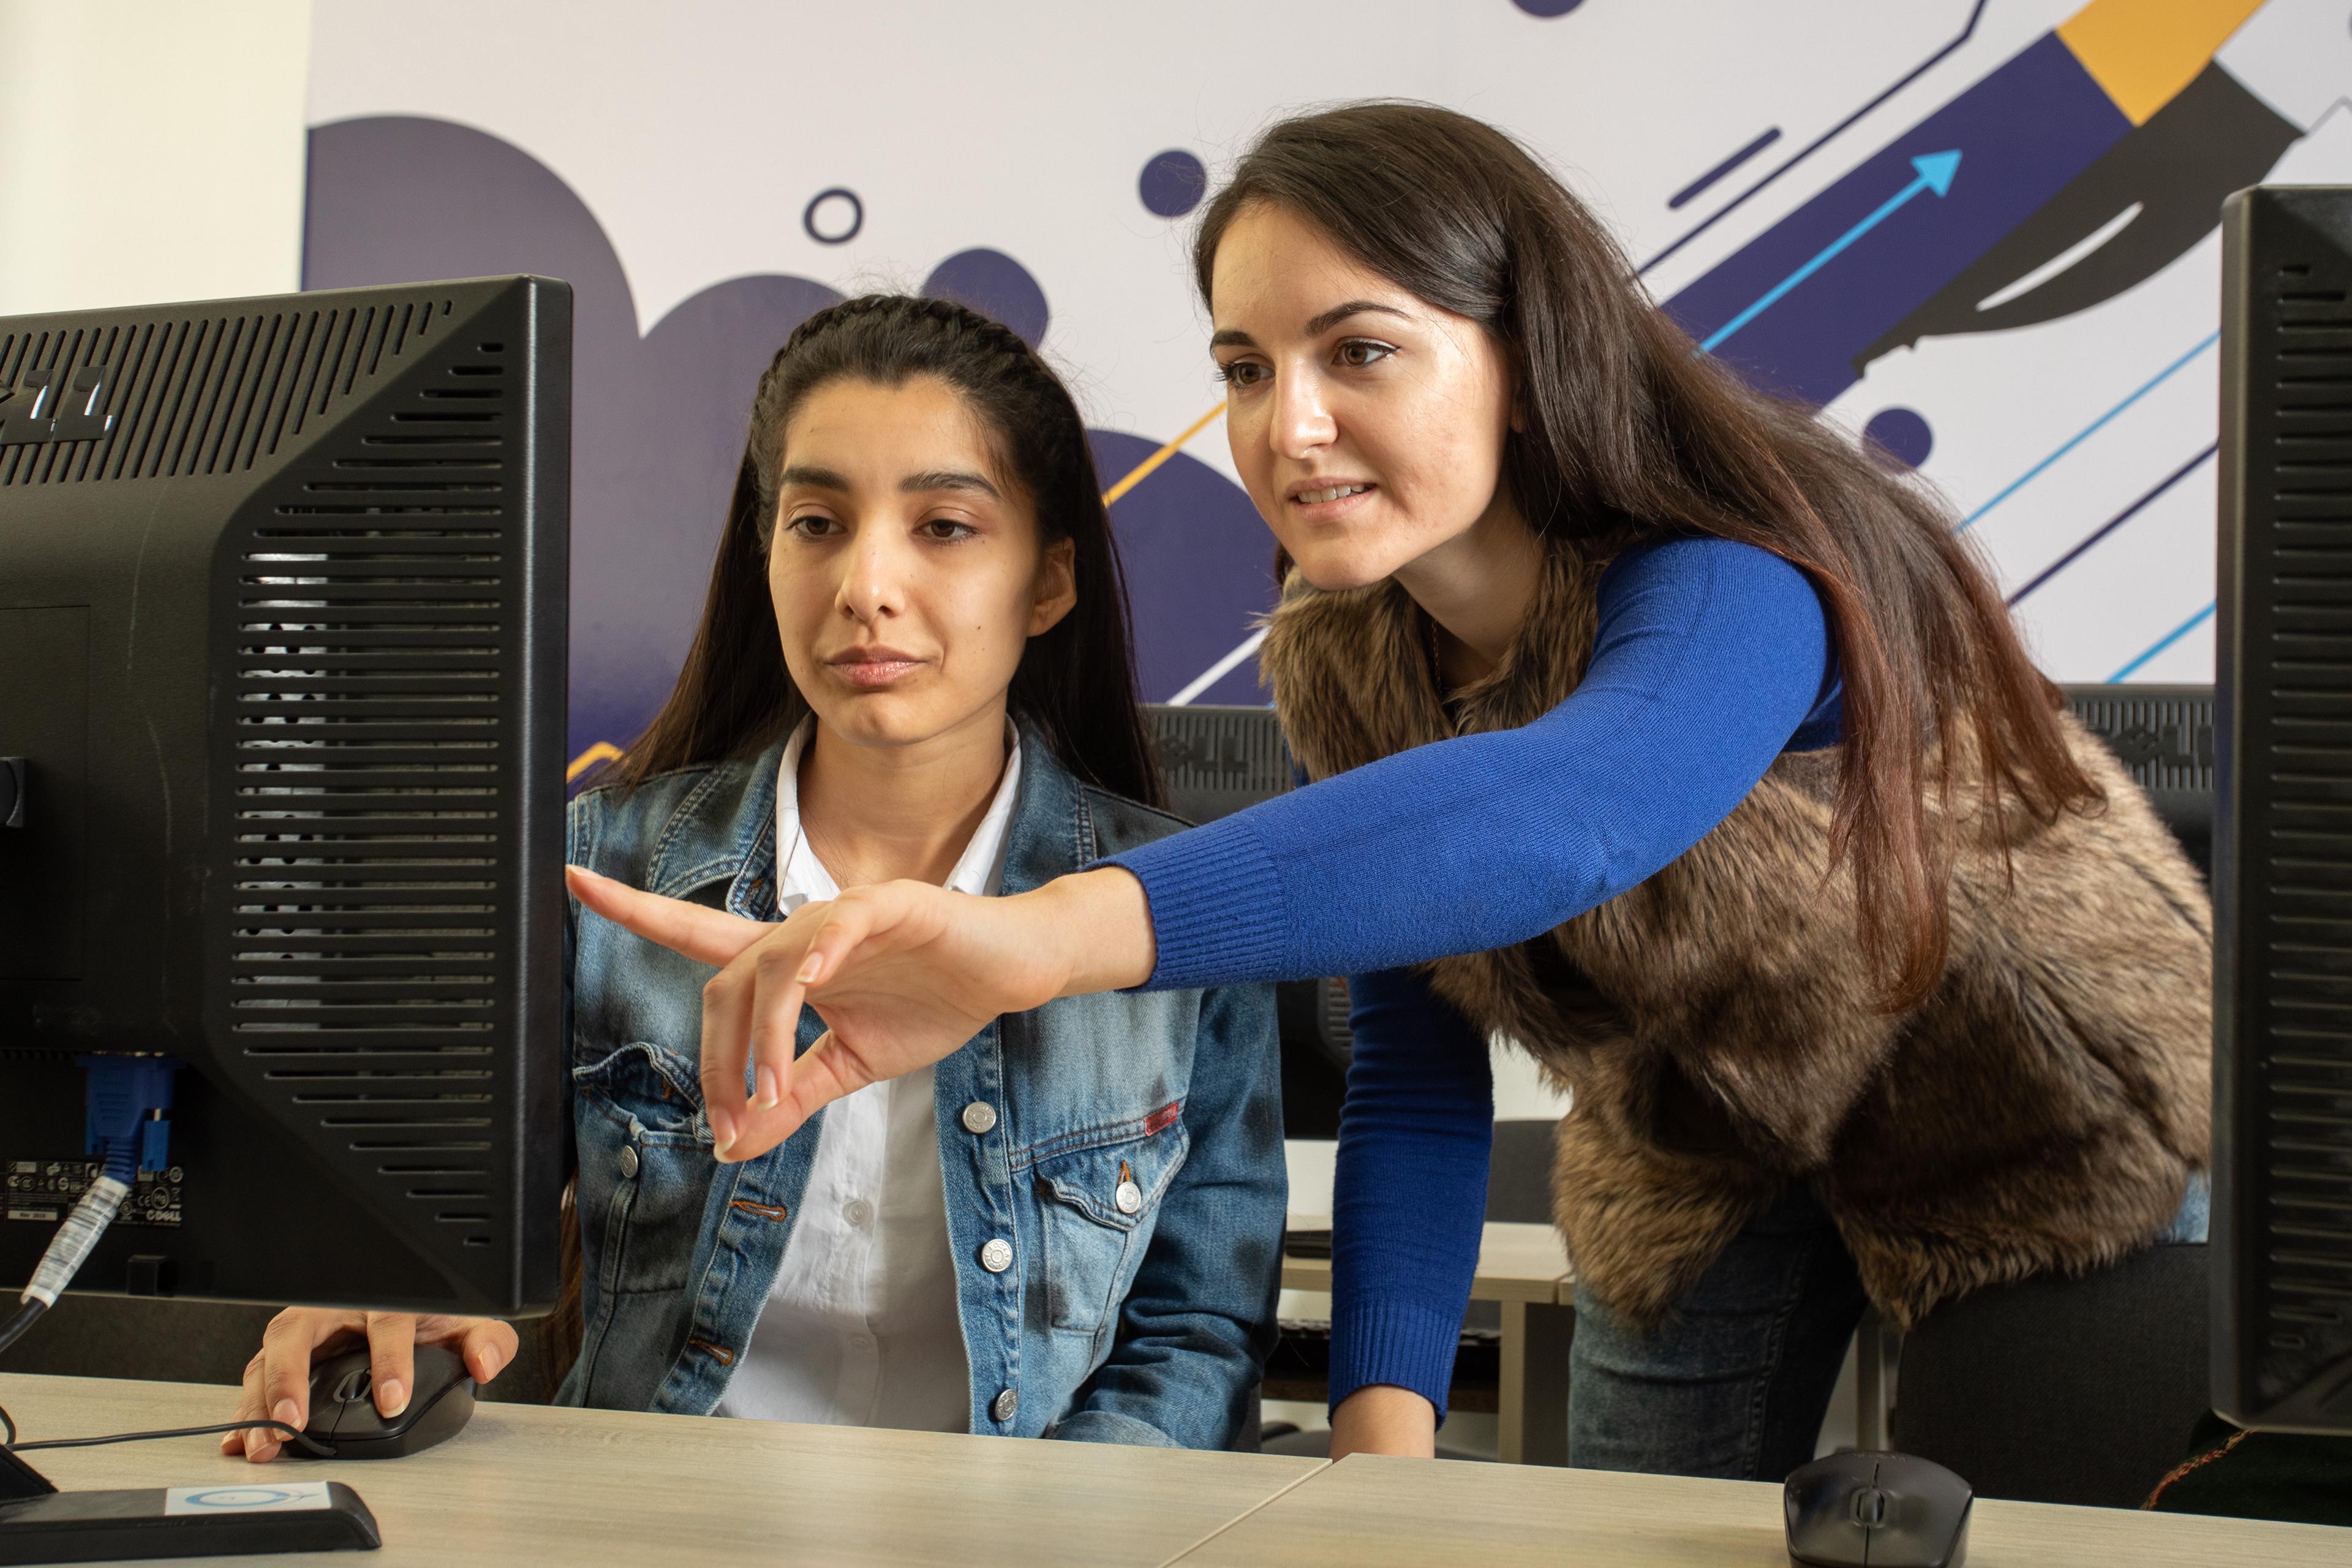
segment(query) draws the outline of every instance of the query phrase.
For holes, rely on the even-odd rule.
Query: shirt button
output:
[[[853,1227],[862,1227],[870,1223],[874,1216],[874,1206],[866,1199],[853,1199],[843,1207],[843,1217]]]
[[[1001,1392],[991,1404],[990,1410],[992,1418],[1000,1424],[1011,1422],[1018,1412],[1018,1395],[1014,1390],[1007,1389]]]
[[[1138,1213],[1142,1205],[1142,1199],[1139,1185],[1131,1181],[1118,1183],[1113,1199],[1117,1207],[1123,1215],[1132,1215]]]
[[[992,1106],[983,1101],[975,1101],[966,1105],[961,1113],[961,1122],[966,1131],[976,1135],[985,1134],[993,1129],[997,1122],[997,1113]]]
[[[625,1145],[619,1155],[619,1169],[624,1179],[634,1178],[639,1169],[639,1157],[634,1145]]]
[[[1013,1259],[1013,1249],[1009,1241],[1000,1237],[991,1239],[984,1244],[980,1252],[980,1259],[983,1268],[991,1273],[1001,1274],[1010,1268]]]

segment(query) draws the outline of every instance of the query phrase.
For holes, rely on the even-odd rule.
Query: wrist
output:
[[[1150,980],[1156,965],[1156,942],[1150,921],[1149,901],[1139,879],[1120,867],[1105,867],[1059,877],[1021,899],[1032,900],[1040,936],[1039,951],[1052,954],[1055,997],[1133,988]]]
[[[1413,1458],[1434,1458],[1436,1420],[1434,1407],[1427,1398],[1410,1390],[1384,1384],[1360,1387],[1333,1410],[1330,1458],[1336,1460],[1350,1453],[1364,1452]]]

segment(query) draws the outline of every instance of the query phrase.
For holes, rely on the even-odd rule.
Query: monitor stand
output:
[[[352,1488],[334,1481],[263,1482],[186,1488],[61,1491],[18,1456],[0,1447],[0,1565],[369,1549],[381,1545],[376,1521]]]

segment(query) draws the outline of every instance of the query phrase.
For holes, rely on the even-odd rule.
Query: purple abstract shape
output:
[[[1139,195],[1146,209],[1161,217],[1173,218],[1188,214],[1203,199],[1208,175],[1202,162],[1191,152],[1178,149],[1159,153],[1145,163],[1139,179]]]
[[[939,263],[923,284],[923,294],[956,301],[1003,323],[1034,348],[1042,342],[1049,322],[1049,310],[1044,292],[1029,271],[1013,257],[982,247],[960,252]]]
[[[1272,572],[1276,542],[1245,491],[1211,467],[1180,451],[1114,504],[1111,513],[1133,611],[1139,689],[1147,701],[1165,701],[1215,665],[1251,635],[1255,618],[1271,611],[1278,595]],[[1108,489],[1156,451],[1160,443],[1119,431],[1090,431],[1097,471]],[[1204,703],[1264,704],[1255,658],[1245,658],[1192,700]]]
[[[1542,18],[1554,18],[1567,15],[1583,4],[1583,0],[1513,0],[1518,8],[1528,15]]]
[[[2045,35],[1667,301],[1666,310],[1696,339],[1704,340],[1789,278],[1920,175],[1913,160],[1957,149],[1965,158],[1957,178],[1942,195],[1923,191],[1738,331],[1717,353],[1753,384],[1814,405],[1827,404],[1859,378],[1858,356],[2131,131],[2130,122],[2055,35]]]
[[[795,324],[840,296],[817,281],[786,276],[738,277],[686,300],[641,340],[628,281],[597,219],[561,179],[529,154],[493,135],[434,119],[380,116],[317,127],[310,135],[303,283],[314,289],[522,272],[562,278],[574,286],[572,637],[569,739],[573,756],[599,741],[623,744],[641,731],[668,693],[696,626],[744,440],[746,414],[760,374]]]
[[[1892,405],[1873,416],[1865,425],[1863,434],[1881,458],[1915,469],[1923,464],[1934,447],[1933,431],[1925,417],[1911,408]]]

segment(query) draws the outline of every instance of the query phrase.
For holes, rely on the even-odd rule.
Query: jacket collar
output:
[[[678,899],[718,882],[728,883],[724,909],[744,918],[773,922],[777,918],[775,824],[778,774],[784,742],[780,741],[748,762],[721,764],[702,775],[663,823],[646,876],[649,891]],[[1022,727],[1023,779],[1007,835],[1003,892],[1024,892],[1091,862],[1097,855],[1094,824],[1080,784],[1061,763],[1040,731],[1024,723]]]

